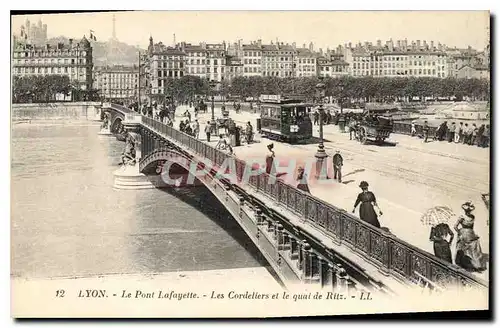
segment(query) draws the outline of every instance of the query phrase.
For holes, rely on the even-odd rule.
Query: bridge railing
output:
[[[270,178],[274,180],[268,173],[262,172],[256,176],[250,176],[249,185],[281,206],[289,210],[330,237],[334,243],[345,245],[352,251],[380,269],[381,272],[399,279],[415,283],[424,277],[438,286],[446,287],[451,286],[456,287],[460,290],[465,290],[472,287],[479,288],[488,288],[487,282],[475,277],[457,266],[444,261],[425,251],[408,243],[385,231],[368,224],[342,209],[336,207],[279,180],[274,183],[269,183]],[[242,181],[246,163],[191,136],[177,130],[151,118],[143,116],[142,121],[144,125],[173,139],[192,152],[218,165],[222,165],[229,157],[235,161],[238,181]]]

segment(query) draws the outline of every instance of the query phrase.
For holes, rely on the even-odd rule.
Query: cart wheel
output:
[[[367,141],[367,137],[365,129],[362,129],[360,134],[360,140],[361,144],[365,145]]]

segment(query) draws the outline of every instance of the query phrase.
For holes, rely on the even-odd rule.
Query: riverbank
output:
[[[18,122],[38,120],[78,120],[80,121],[100,119],[100,114],[101,102],[62,102],[60,103],[37,103],[15,104],[11,104],[11,118],[13,122]]]

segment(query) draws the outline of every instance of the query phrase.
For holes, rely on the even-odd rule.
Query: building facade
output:
[[[309,49],[305,48],[296,48],[295,51],[296,56],[295,57],[295,61],[294,66],[295,64],[294,75],[296,77],[310,77],[318,75],[318,64],[317,60],[318,56],[314,52]]]
[[[194,45],[182,43],[182,49],[186,54],[185,58],[186,62],[186,74],[189,75],[196,76],[200,78],[206,78],[207,58],[207,52],[202,45]]]
[[[248,77],[251,76],[262,76],[262,47],[261,40],[247,45],[242,45],[243,53],[243,64],[244,76]]]
[[[168,79],[177,79],[183,77],[185,74],[186,53],[178,47],[168,47],[161,43],[154,44],[151,36],[148,51],[149,79],[150,83],[149,87],[151,96],[170,94]]]
[[[81,42],[75,43],[71,38],[68,44],[59,43],[56,47],[48,44],[44,46],[39,46],[23,43],[18,43],[15,47],[13,53],[13,75],[18,76],[55,75],[66,75],[75,86],[83,90],[88,90],[92,88],[93,82],[93,69],[92,48],[89,41],[84,36]]]
[[[211,81],[215,81],[220,82],[224,80],[226,65],[226,46],[224,42],[221,44],[204,44],[205,48],[207,52],[207,68],[206,78]]]
[[[102,67],[94,69],[94,89],[98,90],[101,97],[107,100],[113,100],[132,101],[137,98],[139,85],[138,81],[139,75],[139,67],[111,66],[113,67]]]
[[[225,73],[225,79],[229,81],[230,81],[235,78],[244,76],[243,69],[244,66],[241,59],[235,56],[226,55],[226,61],[225,59],[226,64]]]

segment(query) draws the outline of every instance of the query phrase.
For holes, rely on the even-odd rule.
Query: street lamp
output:
[[[345,131],[345,119],[343,113],[343,98],[344,86],[344,82],[343,80],[339,80],[339,86],[340,92],[339,99],[340,115],[338,123],[340,132],[344,133]]]
[[[326,168],[324,164],[328,156],[324,150],[323,131],[324,112],[323,103],[325,92],[326,87],[324,83],[317,83],[316,88],[320,102],[320,109],[319,107],[320,115],[320,128],[319,132],[320,136],[320,140],[317,151],[315,155],[316,159],[316,179],[321,179],[328,178]]]
[[[216,90],[218,83],[217,81],[211,80],[209,83],[209,84],[211,91],[211,127],[212,131],[215,131],[216,127],[216,123],[214,113],[214,106],[215,108],[214,101],[214,94]]]

